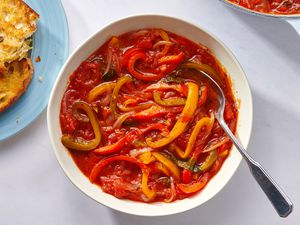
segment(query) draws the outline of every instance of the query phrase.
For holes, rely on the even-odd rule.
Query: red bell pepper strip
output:
[[[139,71],[135,68],[135,64],[137,60],[142,59],[140,60],[145,60],[146,58],[146,54],[143,52],[134,52],[136,53],[131,55],[133,56],[129,59],[128,65],[128,69],[131,75],[140,80],[147,81],[153,81],[161,79],[165,74],[161,72],[157,73],[159,74],[150,73],[146,73]]]
[[[204,188],[207,183],[209,179],[209,175],[210,174],[206,173],[202,175],[197,182],[190,184],[177,184],[177,188],[183,192],[187,194],[189,194],[197,192]]]
[[[166,114],[169,112],[168,110],[162,107],[157,105],[154,105],[149,108],[145,110],[139,112],[131,116],[131,118],[143,120],[144,119],[149,119],[159,115]]]
[[[132,157],[121,155],[117,155],[119,156],[114,156],[100,160],[93,168],[90,174],[89,178],[92,183],[96,183],[94,182],[98,179],[97,178],[101,172],[106,166],[115,161],[125,161],[130,162],[136,164],[143,170],[147,169],[145,168],[147,167],[136,159]]]
[[[123,55],[121,62],[121,67],[125,67],[128,65],[129,59],[133,56],[131,55],[138,53],[136,52],[141,52],[141,49],[139,48],[131,48],[127,50],[126,50]]]
[[[183,169],[182,174],[182,179],[183,183],[184,183],[186,184],[191,182],[192,178],[192,174],[191,170],[185,169]]]
[[[115,143],[114,144],[101,147],[98,148],[93,151],[95,153],[101,155],[111,154],[116,152],[120,150],[124,147],[126,140],[127,138],[125,137],[127,136],[123,137]]]
[[[141,129],[141,134],[143,134],[152,130],[160,130],[162,134],[168,135],[169,134],[169,130],[166,125],[165,125],[161,123],[155,123],[157,124],[153,124],[147,127],[148,128]]]
[[[120,139],[115,143],[111,145],[104,146],[96,148],[93,152],[100,155],[105,155],[115,153],[119,151],[126,145],[131,142],[132,136],[136,136],[139,135],[139,131],[137,130],[132,130],[123,137]]]
[[[142,178],[142,190],[143,192],[148,198],[150,200],[154,198],[156,194],[156,191],[149,188],[148,185],[148,177],[151,171],[146,165],[140,162],[135,158],[127,156],[121,155],[117,155],[119,156],[114,156],[100,160],[93,168],[90,174],[89,178],[92,183],[95,183],[99,175],[104,168],[108,165],[115,161],[126,161],[138,165],[141,169],[143,175]]]

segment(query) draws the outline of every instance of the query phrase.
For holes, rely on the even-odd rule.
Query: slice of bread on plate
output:
[[[16,61],[12,62],[7,65],[7,71],[3,73],[0,74],[0,112],[5,110],[7,108],[21,96],[26,90],[32,78],[33,72],[33,67],[31,59],[27,58],[25,58],[20,61]]]
[[[17,100],[26,90],[31,80],[33,73],[33,66],[31,60],[28,56],[28,53],[31,49],[32,42],[31,37],[37,28],[37,21],[40,16],[24,2],[21,0],[0,0],[0,112],[2,112]]]

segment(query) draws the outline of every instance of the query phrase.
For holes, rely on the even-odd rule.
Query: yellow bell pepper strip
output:
[[[123,103],[125,107],[126,107],[131,104],[136,104],[137,102],[137,100],[132,98],[125,100]]]
[[[176,149],[177,154],[182,158],[184,159],[188,157],[190,157],[189,156],[193,149],[197,138],[200,131],[205,127],[205,132],[206,132],[203,137],[204,137],[205,140],[209,135],[213,126],[215,118],[214,117],[213,113],[210,115],[212,115],[211,118],[207,117],[204,117],[199,120],[196,124],[191,134],[186,148],[184,152],[180,151],[178,150],[180,149]]]
[[[102,83],[92,89],[88,94],[87,98],[88,102],[92,102],[99,96],[106,92],[110,92],[115,88],[116,84],[115,82],[104,82],[106,83]]]
[[[207,170],[213,165],[216,160],[218,156],[218,152],[217,150],[213,150],[211,151],[210,151],[204,162],[198,167],[198,170],[201,172],[203,172]],[[194,170],[195,171],[196,167]]]
[[[146,147],[147,147],[147,146],[146,142],[139,140],[134,140],[132,143],[132,144],[135,148]]]
[[[192,62],[188,62],[181,65],[182,68],[193,69],[194,69],[200,72],[202,71],[206,73],[212,77],[219,85],[222,85],[223,83],[220,77],[214,69],[210,66],[206,64],[201,64]]]
[[[185,98],[177,97],[169,98],[165,99],[161,99],[160,94],[158,91],[154,91],[153,94],[154,101],[158,104],[164,106],[176,106],[185,105],[186,101],[186,99]]]
[[[172,161],[160,153],[158,152],[153,152],[151,153],[156,159],[157,160],[167,167],[168,169],[172,174],[176,180],[180,180],[180,171],[176,164]]]
[[[201,93],[201,95],[198,102],[198,108],[199,108],[206,102],[208,94],[208,88],[206,86],[202,86],[200,89]]]
[[[72,107],[72,113],[75,118],[79,121],[82,122],[87,122],[85,123],[89,122],[89,117],[86,115],[79,112],[78,104],[73,104]]]
[[[202,175],[197,182],[189,184],[177,184],[177,188],[183,192],[184,193],[189,194],[197,192],[204,188],[207,183],[209,179],[209,175],[210,174],[206,173]]]
[[[158,65],[169,64],[173,64],[177,65],[181,63],[183,61],[184,57],[184,56],[183,52],[178,53],[180,54],[175,55],[171,55],[165,56],[159,59],[158,61]]]
[[[168,34],[163,30],[159,30],[159,34],[163,40],[168,42],[170,41],[169,38]],[[166,55],[170,47],[169,45],[165,45],[165,46],[161,52],[161,55]]]
[[[224,158],[228,156],[229,152],[228,148],[227,150],[222,151],[219,155],[219,157]]]
[[[154,198],[156,194],[156,190],[151,190],[148,186],[148,177],[151,171],[150,170],[147,166],[140,162],[136,159],[132,157],[121,155],[116,155],[118,156],[114,156],[100,160],[93,168],[90,174],[89,178],[92,183],[96,182],[102,170],[107,166],[113,162],[118,161],[125,161],[136,164],[137,165],[141,168],[142,174],[142,190],[143,192],[148,198],[150,200]]]
[[[153,46],[152,48],[155,49],[161,46],[169,45],[170,46],[174,44],[174,43],[170,41],[166,41],[163,40],[156,42]],[[161,52],[160,54],[162,55]]]
[[[146,58],[146,53],[142,52],[137,52],[133,53],[131,58],[129,59],[128,64],[128,71],[129,71],[131,75],[140,80],[147,81],[153,81],[161,79],[165,74],[161,71],[156,74],[152,73],[141,72],[135,68],[135,64],[137,60],[145,60]]]
[[[165,174],[165,175],[170,176],[170,173],[166,166],[160,162],[158,162],[156,161],[154,165],[154,168],[159,171]]]
[[[118,47],[119,47],[119,39],[117,37],[113,36],[109,42],[108,45],[115,48]]]
[[[158,83],[153,84],[147,87],[144,91],[162,91],[171,89],[176,91],[180,93],[184,96],[187,96],[188,90],[186,85],[184,84],[170,84],[162,82],[158,82]]]
[[[132,82],[133,80],[131,76],[129,75],[124,75],[124,76],[120,78],[117,82],[115,86],[111,97],[110,108],[115,118],[116,117],[118,116],[118,114],[116,110],[117,103],[117,99],[119,91],[123,85],[129,82]]]
[[[71,135],[67,134],[64,134],[61,139],[63,145],[68,148],[80,151],[87,151],[91,150],[95,148],[100,144],[101,138],[101,133],[99,124],[95,113],[89,105],[89,104],[83,101],[77,101],[73,103],[72,107],[74,108],[84,110],[87,115],[92,126],[94,133],[95,138],[91,140],[86,140],[82,138],[79,137],[75,138]]]
[[[150,107],[154,105],[155,104],[151,101],[143,103],[142,103],[136,106],[125,106],[122,104],[117,104],[117,106],[121,111],[126,112],[135,111],[139,111],[150,108]]]
[[[171,143],[169,146],[169,150],[171,150],[171,151],[176,153],[177,157],[178,156],[182,158],[181,156],[185,155],[184,154],[184,151],[178,146],[174,143]]]
[[[150,202],[156,195],[156,191],[149,188],[148,185],[148,180],[149,176],[152,171],[148,168],[144,170],[142,176],[142,190],[143,192],[147,197]]]
[[[184,60],[183,53],[182,54],[170,56],[164,56],[160,62],[158,62],[158,66],[157,68],[160,72],[160,73],[164,75],[172,73],[182,62]]]
[[[199,89],[197,84],[190,82],[187,83],[188,89],[188,94],[185,106],[179,118],[170,132],[169,136],[153,142],[150,138],[146,139],[147,145],[153,148],[159,148],[164,146],[168,144],[178,137],[181,133],[183,133],[187,125],[190,121],[197,107],[198,99],[198,93]]]
[[[155,159],[152,155],[150,151],[146,151],[148,152],[145,152],[138,156],[139,161],[140,161],[145,164],[149,164],[155,161]]]

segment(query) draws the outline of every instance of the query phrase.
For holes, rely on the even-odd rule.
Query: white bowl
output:
[[[113,35],[118,35],[130,31],[145,28],[161,28],[187,38],[195,42],[203,44],[213,51],[216,57],[226,69],[231,77],[236,97],[241,101],[238,119],[237,134],[243,145],[247,147],[251,133],[252,123],[252,99],[251,94],[246,77],[240,65],[228,48],[212,34],[190,23],[174,18],[157,15],[140,15],[119,20],[101,29],[85,41],[69,58],[63,67],[57,79],[51,94],[47,114],[48,128],[52,144],[57,158],[61,166],[68,177],[77,187],[91,198],[104,205],[119,211],[135,215],[154,216],[168,215],[182,212],[191,209],[204,203],[218,193],[230,179],[238,167],[242,159],[236,148],[233,148],[230,155],[225,162],[220,170],[200,193],[188,198],[170,203],[144,203],[127,200],[122,200],[103,192],[97,185],[91,184],[88,178],[80,171],[63,145],[60,140],[62,134],[59,121],[60,103],[68,82],[69,76],[79,65],[83,61],[92,53],[102,45],[107,39]]]

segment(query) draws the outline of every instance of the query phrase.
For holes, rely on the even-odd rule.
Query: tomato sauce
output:
[[[212,76],[222,88],[226,98],[225,119],[231,130],[235,133],[238,113],[229,78],[224,69],[208,48],[173,33],[157,29],[146,29],[126,33],[116,37],[111,38],[83,62],[79,66],[70,76],[68,85],[61,102],[60,121],[63,136],[62,141],[67,148],[79,169],[90,179],[92,183],[97,184],[105,192],[117,197],[146,202],[161,201],[169,202],[185,198],[202,190],[209,181],[219,170],[230,152],[232,145],[214,117],[214,113],[218,107],[216,95],[209,82],[199,74],[203,70]],[[192,140],[191,135],[195,135],[196,139]],[[195,126],[201,126],[197,132]],[[185,157],[183,153],[189,151]]]
[[[229,1],[239,5],[246,8],[256,11],[264,13],[273,14],[280,14],[285,15],[300,14],[300,0],[227,0]]]

